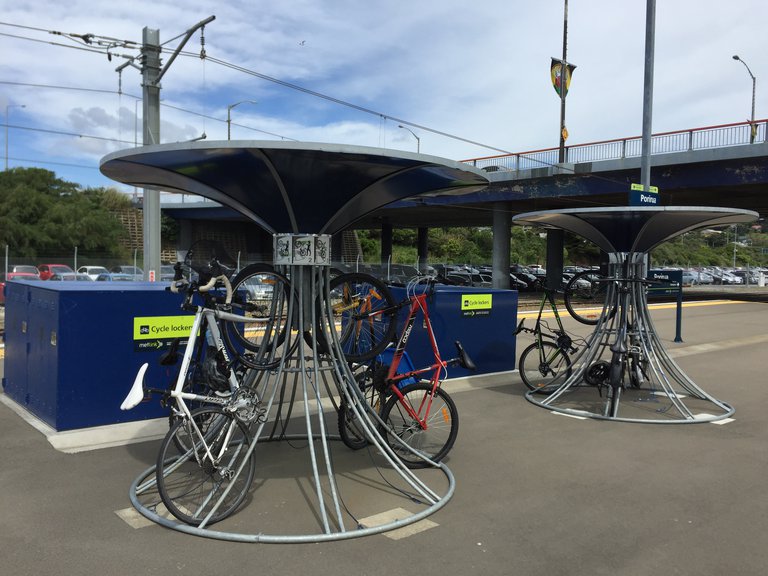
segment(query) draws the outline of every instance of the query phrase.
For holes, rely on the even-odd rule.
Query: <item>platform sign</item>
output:
[[[652,269],[648,271],[646,279],[653,283],[648,285],[647,292],[648,297],[669,296],[676,296],[682,289],[682,270],[674,270]]]
[[[660,205],[658,190],[658,188],[654,186],[649,186],[647,192],[644,188],[642,184],[636,184],[632,183],[629,195],[629,206],[653,206]]]

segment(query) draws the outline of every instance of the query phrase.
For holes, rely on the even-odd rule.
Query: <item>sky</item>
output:
[[[213,15],[215,19],[204,27],[205,58],[201,58],[201,31],[195,32],[162,77],[160,142],[179,142],[205,136],[207,141],[227,139],[227,110],[230,105],[232,140],[291,140],[361,145],[423,153],[457,160],[558,147],[560,102],[550,80],[550,59],[563,57],[564,0],[365,0],[227,0],[215,3],[198,0],[135,0],[118,3],[89,0],[0,0],[0,109],[8,145],[3,145],[8,167],[40,167],[81,186],[126,188],[101,175],[97,167],[103,155],[142,143],[141,73],[129,64],[120,75],[115,69],[138,56],[144,28],[158,29],[165,66],[187,30]],[[745,66],[731,57],[737,53],[757,78],[756,119],[768,117],[767,2],[763,0],[656,0],[652,128],[654,133],[740,122],[750,119],[753,82]],[[567,144],[579,144],[642,134],[646,0],[569,0],[567,60],[576,65],[566,103]],[[89,46],[81,42],[84,34],[95,35]]]

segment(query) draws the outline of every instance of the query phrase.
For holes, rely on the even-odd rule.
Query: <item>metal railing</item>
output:
[[[654,134],[651,140],[651,154],[663,154],[752,144],[765,142],[768,131],[768,120],[757,120],[753,123],[748,121],[744,122]],[[589,162],[637,157],[641,156],[642,136],[636,136],[627,138],[608,140],[569,146],[565,147],[565,163],[575,164]],[[528,170],[558,165],[559,148],[548,148],[525,152],[468,159],[461,161],[490,172]]]

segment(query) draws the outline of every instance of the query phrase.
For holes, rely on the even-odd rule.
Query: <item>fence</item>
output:
[[[757,120],[753,123],[745,122],[654,134],[651,139],[651,154],[663,154],[752,144],[765,142],[768,131],[768,120]],[[597,161],[639,157],[642,151],[642,136],[608,140],[565,147],[565,162],[574,164]],[[551,166],[558,164],[559,148],[549,148],[506,155],[500,155],[464,160],[464,162],[489,172],[529,170]]]

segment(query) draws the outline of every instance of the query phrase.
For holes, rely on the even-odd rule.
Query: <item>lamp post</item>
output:
[[[243,100],[227,106],[227,140],[231,140],[231,110],[235,107],[239,105],[244,103],[248,103],[257,104],[257,102],[253,100]]]
[[[417,153],[420,153],[420,138],[410,129],[402,125],[398,125],[399,128],[406,130],[412,134],[416,140],[417,142]]]
[[[732,58],[737,61],[741,62],[745,67],[752,80],[752,97],[751,108],[750,131],[750,143],[753,143],[755,138],[756,132],[756,127],[754,123],[755,119],[755,105],[756,83],[756,78],[752,72],[747,64],[738,55],[734,55]]]
[[[9,135],[9,129],[8,125],[9,121],[9,109],[13,107],[18,107],[23,108],[27,107],[23,104],[9,104],[5,106],[5,163],[5,170],[8,171],[8,157]]]

